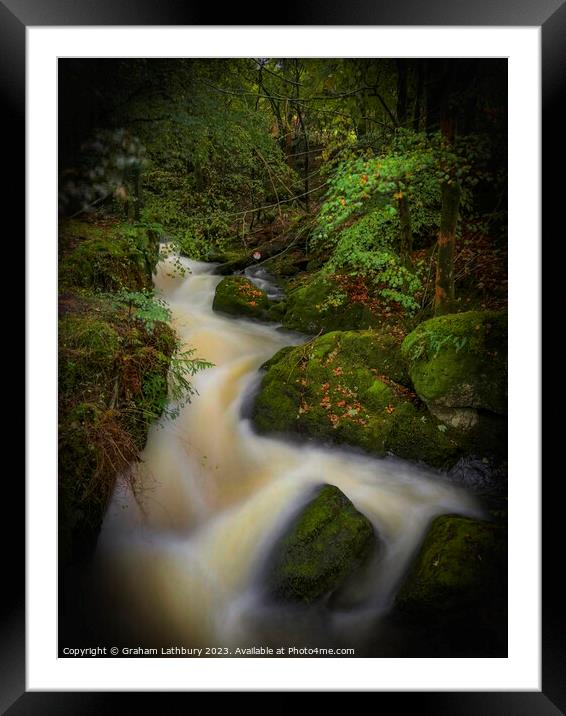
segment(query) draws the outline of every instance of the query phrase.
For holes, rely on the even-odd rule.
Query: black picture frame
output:
[[[222,25],[267,25],[526,26],[542,27],[542,77],[543,147],[543,188],[546,227],[559,209],[560,182],[553,182],[549,177],[559,163],[562,116],[557,109],[564,87],[563,69],[566,65],[566,0],[477,0],[467,3],[451,0],[397,0],[393,2],[358,0],[353,3],[317,0],[309,5],[286,5],[286,17],[276,17],[282,6],[273,7],[271,16],[253,17],[254,11],[239,4],[222,11]],[[217,25],[218,8],[183,0],[138,0],[134,3],[107,0],[0,0],[0,93],[4,106],[2,120],[6,148],[13,152],[10,170],[2,173],[4,205],[16,219],[18,228],[11,241],[17,243],[25,214],[24,186],[25,126],[25,31],[28,26],[129,25]],[[550,716],[566,712],[566,665],[560,564],[553,566],[552,545],[560,545],[560,501],[553,496],[559,480],[543,486],[543,530],[542,691],[538,692],[373,692],[374,708],[403,707],[422,714],[465,716],[469,714],[527,716]],[[2,590],[6,604],[0,625],[0,712],[15,716],[31,714],[96,714],[134,708],[132,700],[143,700],[144,708],[167,708],[170,698],[188,699],[192,694],[41,692],[25,692],[25,680],[24,507],[24,479],[8,470],[4,484],[5,516],[0,522],[5,533],[2,544],[11,551],[14,563]]]

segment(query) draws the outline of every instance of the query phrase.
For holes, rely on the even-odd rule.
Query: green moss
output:
[[[307,284],[299,287],[289,293],[287,301],[286,311],[282,321],[286,328],[312,334],[329,331],[368,328],[379,325],[380,319],[364,304],[349,301],[332,278],[319,273],[310,278]]]
[[[213,309],[220,312],[235,315],[258,318],[267,318],[270,305],[267,294],[256,286],[248,279],[242,276],[227,276],[217,286],[213,303]]]
[[[503,527],[487,522],[446,514],[434,520],[407,577],[399,590],[395,603],[397,610],[408,615],[420,618],[441,617],[454,613],[461,613],[464,608],[480,605],[494,599],[504,599],[506,566],[506,531]]]
[[[399,339],[392,335],[378,330],[370,330],[366,331],[351,331],[342,333],[341,340],[341,353],[348,362],[356,362],[377,371],[381,374],[386,376],[396,383],[409,387],[411,386],[410,378],[400,353],[400,344]]]
[[[61,230],[62,242],[67,252],[60,262],[59,277],[61,285],[66,288],[75,287],[112,291],[124,288],[135,290],[142,290],[152,287],[152,274],[159,258],[159,244],[157,234],[143,227],[126,224],[113,224],[101,227],[84,222],[62,222]]]
[[[445,426],[425,409],[408,402],[396,406],[395,418],[392,422],[387,444],[389,451],[403,458],[416,462],[422,462],[436,468],[447,469],[453,466],[466,452],[466,444],[461,439],[460,435]]]
[[[339,489],[329,484],[320,488],[317,494],[301,511],[274,549],[268,580],[268,590],[275,599],[296,602],[309,603],[320,599],[333,591],[364,562],[376,544],[373,527],[366,517],[360,513]]]
[[[373,410],[382,410],[394,400],[394,394],[391,388],[377,380],[372,383],[366,392],[366,404]]]
[[[286,310],[286,303],[287,302],[283,301],[272,302],[269,308],[269,319],[275,321],[279,322],[282,320]]]
[[[65,360],[60,361],[59,372],[59,389],[63,392],[72,390],[93,375],[101,376],[112,369],[118,352],[121,340],[118,332],[106,321],[94,317],[90,314],[71,315],[63,316],[59,323],[59,346],[60,354],[65,356]]]
[[[283,349],[265,364],[266,371],[252,409],[254,424],[263,433],[294,433],[304,437],[359,447],[373,454],[383,455],[389,452],[405,458],[442,468],[451,467],[464,452],[453,431],[438,422],[398,379],[409,382],[399,355],[399,345],[389,336],[384,336],[377,331],[328,333],[302,346]]]
[[[494,312],[469,312],[434,318],[421,324],[405,338],[402,348],[402,353],[406,360],[411,378],[418,394],[430,406],[481,409],[503,414],[507,411],[507,314]]]
[[[173,355],[177,347],[178,339],[173,329],[168,324],[161,322],[155,322],[152,334],[152,343],[156,350],[168,359]]]
[[[59,225],[59,244],[62,250],[66,253],[74,248],[78,242],[83,240],[100,239],[109,231],[113,231],[118,222],[112,222],[111,224],[103,226],[81,219],[71,219],[61,218]]]

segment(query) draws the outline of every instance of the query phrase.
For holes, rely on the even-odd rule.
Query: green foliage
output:
[[[224,214],[216,210],[209,210],[202,214],[183,218],[183,224],[177,227],[174,242],[177,249],[182,255],[195,259],[206,260],[211,252],[215,250],[222,250],[231,232],[230,224]]]
[[[233,60],[230,73],[227,64],[214,61],[178,63],[174,72],[164,65],[149,74],[146,85],[128,111],[149,114],[144,98],[156,119],[137,127],[147,149],[148,164],[144,174],[144,218],[162,223],[169,238],[175,240],[183,254],[202,259],[241,232],[253,215],[245,216],[246,208],[255,208],[298,193],[297,177],[286,161],[280,146],[270,131],[271,115],[262,107],[258,109],[246,94],[247,84],[244,76],[238,74],[249,61]],[[153,82],[162,88],[158,94],[150,93]]]
[[[396,217],[392,220],[377,208],[340,232],[337,244],[324,270],[333,273],[346,270],[351,276],[362,275],[368,278],[376,293],[385,302],[395,302],[410,312],[416,311],[419,305],[415,297],[422,288],[422,284],[416,269],[403,264],[398,254],[392,247],[394,240],[391,229],[397,225]]]
[[[190,379],[197,373],[213,366],[213,364],[200,358],[194,357],[195,349],[189,349],[184,351],[178,351],[167,357],[168,370],[163,373],[150,373],[144,380],[142,386],[142,394],[141,409],[148,420],[154,420],[161,416],[165,419],[170,420],[176,419],[182,410],[198,393]]]
[[[184,265],[179,254],[179,247],[177,242],[169,242],[160,245],[159,251],[161,259],[168,259],[168,270],[166,275],[171,276],[185,277],[186,275],[191,273],[191,269]]]
[[[489,180],[490,175],[484,168],[488,155],[487,139],[473,134],[457,139],[455,146],[449,146],[440,134],[430,135],[399,128],[390,143],[375,154],[370,150],[339,164],[330,180],[327,194],[319,215],[319,226],[315,238],[332,240],[334,233],[347,221],[374,211],[378,207],[379,222],[389,245],[395,245],[399,231],[397,201],[405,196],[409,204],[413,232],[417,235],[427,231],[434,234],[438,225],[441,183],[458,181],[462,188],[462,206],[465,210],[471,206],[471,188],[483,179]]]
[[[197,393],[190,379],[197,373],[208,368],[213,367],[214,364],[201,358],[194,357],[196,349],[192,348],[178,353],[176,353],[171,357],[169,371],[169,401],[164,408],[166,416],[172,419],[176,418],[181,410]]]
[[[331,312],[342,307],[346,304],[348,297],[346,293],[337,289],[330,292],[319,305],[319,309],[321,313]]]
[[[418,360],[426,355],[433,359],[437,357],[443,347],[449,345],[454,347],[457,354],[469,341],[469,336],[464,336],[460,337],[449,334],[445,335],[431,331],[426,333],[426,338],[420,342],[414,344],[411,356],[411,360]]]
[[[319,215],[319,233],[325,238],[351,218],[362,215],[378,206],[382,214],[382,222],[393,219],[398,215],[394,200],[399,199],[406,195],[411,204],[413,197],[418,197],[417,206],[426,203],[427,195],[432,193],[432,187],[426,186],[427,178],[433,171],[439,157],[426,135],[405,130],[398,130],[393,143],[375,157],[371,151],[366,151],[363,155],[342,162],[329,182],[328,192]],[[424,182],[426,191],[421,191]]]
[[[139,292],[123,290],[109,296],[116,306],[125,306],[128,310],[128,320],[132,319],[139,320],[144,326],[147,331],[153,331],[156,322],[168,322],[171,318],[171,313],[166,303],[162,299],[155,297],[151,291]]]
[[[87,319],[82,315],[74,315],[70,314],[59,322],[59,348],[60,356],[64,356],[59,365],[59,390],[63,392],[77,390],[84,391],[86,376],[91,374],[95,380],[99,380],[99,390],[103,390],[104,377],[113,370],[117,354],[121,345],[121,337],[114,327],[105,320],[94,316]]]
[[[440,202],[440,184],[434,179],[433,166],[437,160],[431,144],[425,135],[399,129],[391,148],[376,157],[365,151],[364,156],[342,162],[336,169],[318,219],[318,229],[314,235],[313,245],[321,242],[330,243],[334,248],[325,269],[330,272],[345,271],[354,276],[361,275],[368,279],[378,297],[385,303],[396,303],[412,314],[419,308],[417,297],[422,288],[418,267],[413,267],[400,257],[400,235],[399,200],[404,197],[409,203],[412,230],[415,235],[435,235],[438,226]]]

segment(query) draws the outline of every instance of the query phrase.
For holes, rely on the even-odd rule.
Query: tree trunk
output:
[[[258,70],[258,78],[257,82],[258,86],[258,94],[256,100],[255,107],[256,112],[259,106],[260,96],[262,92],[263,84],[263,66],[264,65],[260,64]]]
[[[266,96],[270,105],[277,125],[278,137],[278,143],[282,150],[285,151],[285,125],[281,113],[279,103],[275,101],[275,100],[269,91],[263,80],[263,68],[258,77],[258,96],[256,104],[256,111],[259,105],[260,93]]]
[[[397,72],[397,108],[396,106],[397,124],[400,126],[405,126],[407,117],[407,76],[408,62],[405,58],[396,60]]]
[[[436,273],[434,312],[436,316],[450,313],[454,307],[454,261],[455,235],[458,218],[460,199],[460,188],[457,181],[453,180],[449,183],[445,182],[442,187],[442,208],[440,228],[437,247],[438,251]]]
[[[413,241],[410,214],[410,209],[406,195],[398,187],[398,191],[401,195],[398,201],[398,209],[401,233],[400,240],[400,255],[403,263],[409,264]],[[396,113],[397,125],[400,127],[406,127],[407,117],[407,88],[408,60],[404,59],[396,59],[397,75],[397,98]]]
[[[309,174],[310,170],[309,153],[310,148],[309,145],[308,136],[301,111],[297,106],[297,112],[302,132],[303,133],[304,147],[305,152],[303,156],[304,158],[303,166],[304,178],[304,189],[305,193],[304,202],[306,211],[309,212],[310,208],[309,197]]]
[[[439,234],[437,245],[438,249],[435,288],[434,311],[435,315],[442,315],[453,311],[455,294],[454,287],[454,262],[455,236],[458,219],[460,200],[460,187],[453,170],[450,166],[444,166],[444,173],[449,176],[442,184],[442,203]],[[455,138],[456,126],[454,108],[450,98],[450,93],[454,78],[453,66],[447,66],[444,72],[444,89],[440,97],[439,108],[440,131],[445,144],[452,147]]]
[[[134,194],[135,198],[134,209],[134,217],[136,222],[139,222],[141,218],[142,198],[141,177],[141,169],[137,166],[134,175]]]
[[[294,61],[295,79],[295,83],[294,87],[296,100],[295,107],[301,130],[303,136],[304,148],[305,153],[302,155],[304,158],[303,166],[304,186],[305,195],[304,200],[305,209],[308,213],[310,209],[309,184],[309,174],[310,170],[309,155],[309,143],[308,136],[304,121],[303,114],[300,107],[300,88],[301,70],[299,62],[296,58]],[[300,142],[297,147],[302,148]]]
[[[417,75],[416,84],[416,90],[415,103],[413,117],[413,128],[415,132],[418,132],[420,127],[421,109],[422,100],[424,84],[424,71],[423,60],[417,61],[416,70]]]
[[[434,59],[428,59],[425,65],[425,76],[424,85],[426,105],[425,116],[425,130],[428,136],[439,130],[441,117],[441,107],[443,100],[443,95],[447,90],[446,85],[448,81],[448,77],[447,72],[444,66],[446,60]]]

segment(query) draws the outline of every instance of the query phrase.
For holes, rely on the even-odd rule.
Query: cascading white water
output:
[[[243,401],[257,377],[260,365],[283,346],[299,343],[302,339],[275,326],[225,317],[211,311],[215,287],[222,278],[212,275],[211,265],[181,259],[190,273],[181,277],[170,257],[160,263],[154,286],[171,308],[174,325],[186,348],[196,348],[196,354],[216,365],[196,376],[193,382],[199,393],[175,420],[162,420],[152,427],[137,473],[139,492],[136,500],[124,483],[119,483],[103,525],[96,556],[96,572],[105,584],[113,617],[127,637],[145,645],[223,646],[328,644],[355,646],[361,656],[369,632],[375,637],[379,617],[389,609],[397,586],[433,515],[451,512],[482,516],[473,497],[434,473],[396,458],[373,459],[336,448],[298,444],[256,435],[241,411]],[[261,572],[272,544],[302,501],[321,483],[335,484],[373,524],[384,547],[363,576],[333,609],[290,609],[267,603],[261,596]]]

